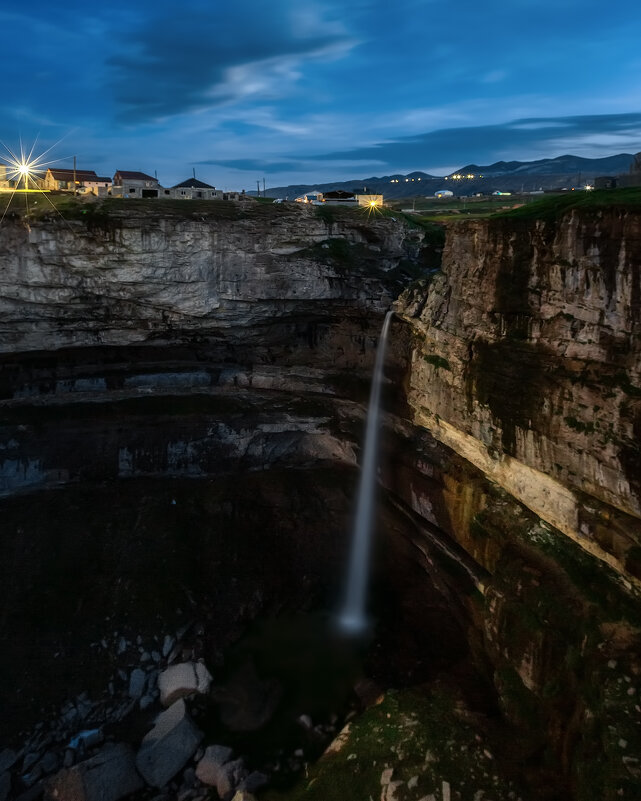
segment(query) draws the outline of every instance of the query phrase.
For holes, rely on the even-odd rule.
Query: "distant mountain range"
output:
[[[469,195],[481,192],[489,194],[495,191],[513,192],[568,188],[592,184],[597,175],[615,175],[628,172],[634,158],[632,154],[619,154],[605,158],[591,159],[568,155],[528,162],[510,161],[501,161],[485,166],[469,164],[446,176],[435,176],[420,171],[354,180],[284,186],[268,188],[265,193],[267,197],[292,199],[312,190],[324,192],[337,189],[380,194],[389,199],[417,196],[429,196],[442,189],[449,189],[458,195]]]

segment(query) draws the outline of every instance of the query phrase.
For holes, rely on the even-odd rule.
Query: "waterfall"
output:
[[[365,608],[371,546],[374,524],[374,511],[376,495],[381,387],[387,338],[393,312],[389,311],[385,318],[377,349],[368,410],[360,480],[357,499],[356,512],[344,605],[339,615],[339,625],[343,630],[356,633],[365,630],[367,623]]]

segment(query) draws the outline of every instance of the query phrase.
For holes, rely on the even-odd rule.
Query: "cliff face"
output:
[[[542,518],[621,571],[640,576],[637,550],[641,533],[641,373],[641,214],[614,210],[607,212],[571,212],[558,221],[502,219],[459,224],[447,239],[442,271],[429,286],[405,293],[396,309],[410,321],[416,335],[408,395],[415,419]]]
[[[315,207],[212,204],[195,216],[185,204],[177,211],[159,204],[145,208],[121,204],[107,214],[88,206],[77,219],[5,220],[0,228],[0,386],[3,413],[0,431],[0,493],[63,482],[146,475],[211,475],[234,469],[263,469],[271,465],[305,466],[318,461],[355,463],[354,439],[363,410],[353,403],[366,397],[370,370],[383,312],[389,307],[406,264],[421,261],[422,233],[390,218],[340,214],[320,216]]]
[[[88,207],[85,218],[78,220],[3,221],[0,231],[0,346],[4,352],[96,345],[119,345],[156,339],[174,341],[177,333],[206,335],[255,326],[337,306],[383,311],[392,299],[380,277],[420,247],[420,238],[390,219],[342,218],[327,222],[314,209],[298,206],[253,207],[240,211],[236,208],[203,215],[164,213],[162,208],[140,210],[135,207],[103,214]],[[348,269],[356,262],[367,269]]]
[[[580,800],[635,798],[640,773],[623,751],[638,738],[637,678],[641,670],[641,635],[639,628],[641,513],[640,457],[641,409],[641,214],[613,210],[605,212],[573,212],[553,221],[510,218],[466,222],[449,230],[440,273],[405,292],[394,306],[409,325],[409,365],[405,386],[412,422],[402,443],[391,444],[385,486],[416,524],[413,544],[419,561],[467,611],[469,641],[496,689],[504,714],[519,727],[527,761],[546,751],[561,767],[549,798],[563,794]]]
[[[176,580],[160,590],[163,610],[182,606],[183,583],[196,614],[211,611],[219,649],[238,624],[274,604],[305,604],[319,586],[336,583],[344,560],[371,369],[384,311],[411,270],[431,264],[422,233],[390,218],[321,217],[313,207],[220,207],[208,217],[129,205],[126,216],[93,212],[74,220],[11,221],[0,226],[0,489],[7,576],[1,583],[4,636],[38,680],[50,671],[53,658],[23,653],[22,633],[39,623],[57,656],[73,641],[100,642],[102,618],[156,624],[159,575],[176,571]],[[639,436],[641,430],[639,214],[614,212],[570,214],[554,222],[508,219],[464,223],[449,232],[442,270],[397,300],[388,353],[379,525],[384,542],[376,564],[377,613],[399,637],[379,659],[407,664],[406,682],[418,684],[434,675],[432,644],[450,640],[445,670],[455,683],[460,659],[474,663],[473,694],[482,686],[490,712],[502,711],[519,732],[514,757],[543,799],[557,799],[561,790],[582,801],[613,801],[639,782],[637,759],[620,759],[641,749],[635,714],[641,665],[637,582],[641,575]],[[10,681],[0,684],[15,706],[15,727],[25,710]],[[81,664],[70,647],[59,676]],[[403,801],[419,797],[409,783],[396,796]],[[50,688],[56,704],[62,680]]]

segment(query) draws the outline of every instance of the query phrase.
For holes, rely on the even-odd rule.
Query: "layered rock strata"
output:
[[[423,233],[394,219],[337,213],[326,219],[313,208],[214,204],[194,216],[183,204],[179,212],[117,204],[106,211],[88,205],[78,219],[6,219],[0,229],[0,396],[3,411],[0,433],[0,494],[71,481],[150,475],[201,476],[241,469],[263,469],[272,464],[302,466],[318,461],[354,463],[354,448],[339,435],[343,417],[361,420],[362,410],[338,411],[337,399],[361,401],[365,396],[381,317],[408,265],[423,269]]]
[[[452,228],[444,253],[443,271],[428,287],[406,292],[396,308],[410,322],[416,335],[408,396],[416,422],[427,426],[441,442],[453,448],[546,521],[613,566],[641,578],[637,551],[641,536],[641,285],[641,214],[615,209],[590,213],[573,211],[557,221],[502,219],[469,222]]]
[[[390,468],[383,478],[395,502],[416,522],[411,544],[427,572],[438,577],[444,592],[467,608],[470,642],[497,691],[504,714],[520,728],[526,767],[536,751],[558,765],[559,774],[545,787],[545,769],[538,774],[537,798],[634,798],[641,775],[634,751],[639,735],[638,677],[641,667],[639,572],[640,513],[639,454],[641,339],[640,215],[634,211],[611,209],[590,213],[573,211],[557,220],[507,218],[459,224],[448,232],[441,274],[406,291],[395,307],[410,325],[409,368],[405,384],[414,428],[397,429],[401,442],[389,445]]]

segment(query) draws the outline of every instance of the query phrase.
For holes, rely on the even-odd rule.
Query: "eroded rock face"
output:
[[[449,231],[441,275],[402,296],[396,307],[412,326],[411,366],[406,383],[414,428],[396,432],[412,444],[389,444],[391,465],[383,481],[418,523],[413,543],[428,573],[435,574],[453,601],[468,603],[469,638],[497,691],[503,713],[531,739],[525,750],[551,749],[563,775],[548,791],[552,799],[563,782],[570,798],[633,796],[639,769],[625,755],[638,714],[636,679],[641,661],[641,636],[639,630],[638,560],[640,533],[638,441],[641,352],[639,243],[641,218],[637,213],[612,211],[589,214],[574,212],[556,222],[504,220],[468,222]]]
[[[638,255],[641,244],[641,214],[613,210],[606,212],[572,212],[556,222],[510,220],[474,221],[452,228],[444,253],[443,271],[429,287],[406,293],[397,306],[418,335],[412,357],[409,396],[416,420],[547,521],[617,568],[639,574],[634,549],[641,540],[641,467],[639,441],[641,430],[641,271]]]
[[[88,206],[86,218],[75,220],[5,221],[0,229],[0,395],[0,495],[76,481],[161,475],[199,477],[241,470],[355,461],[354,447],[346,433],[363,411],[345,408],[344,401],[365,400],[382,314],[391,302],[402,263],[420,260],[423,235],[392,219],[341,215],[328,223],[313,210],[296,207],[232,207],[205,217],[165,212],[160,204],[155,210],[97,213]]]
[[[353,219],[327,223],[312,209],[276,206],[268,210],[250,207],[224,214],[198,215],[170,215],[160,205],[154,210],[137,211],[133,206],[104,215],[89,212],[83,220],[5,221],[0,229],[0,339],[3,352],[105,344],[128,344],[156,337],[171,342],[176,331],[199,333],[262,325],[267,322],[306,313],[323,303],[325,310],[337,302],[369,310],[387,308],[392,298],[381,285],[380,276],[420,247],[420,236],[389,219]],[[350,269],[354,258],[373,268],[369,273]]]

